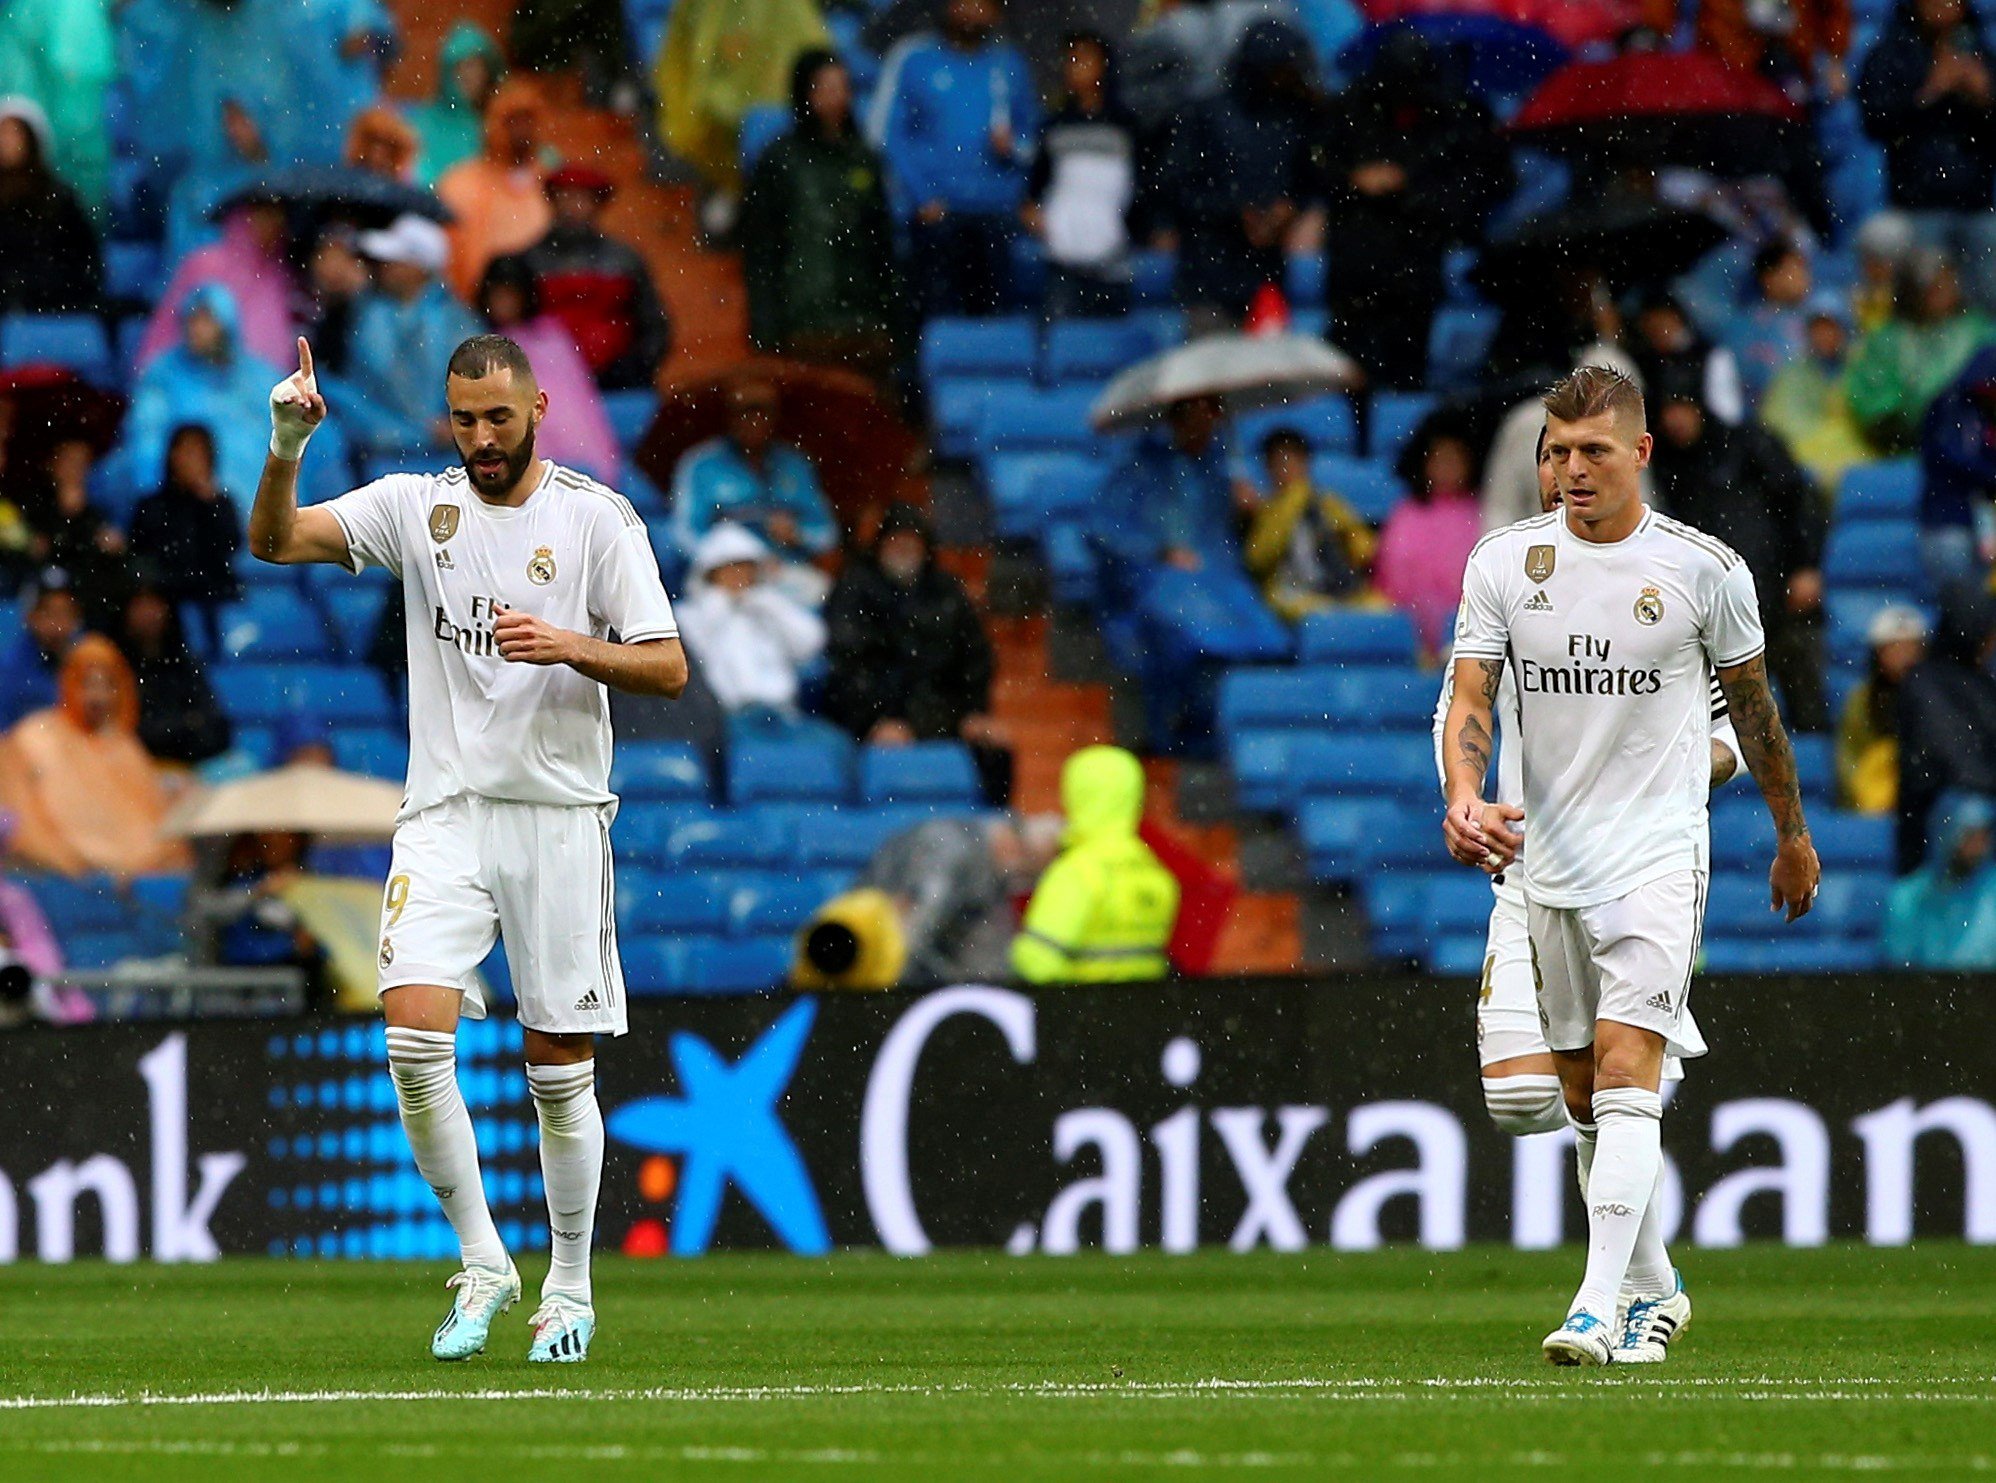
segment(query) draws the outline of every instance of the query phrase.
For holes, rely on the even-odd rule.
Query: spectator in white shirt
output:
[[[760,538],[739,524],[724,521],[711,528],[694,549],[689,595],[676,605],[682,635],[705,682],[729,716],[783,724],[799,718],[798,698],[801,672],[822,654],[827,639],[824,621],[769,580],[774,567],[773,554]]]

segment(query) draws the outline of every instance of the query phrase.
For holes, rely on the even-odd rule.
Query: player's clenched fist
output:
[[[1477,799],[1467,799],[1450,806],[1444,818],[1444,834],[1450,854],[1460,863],[1477,867],[1493,873],[1506,869],[1515,860],[1523,838],[1509,826],[1524,818],[1523,810],[1514,805],[1486,803]]]
[[[271,452],[279,458],[296,462],[312,434],[327,415],[327,404],[318,389],[312,355],[307,340],[302,336],[297,339],[299,369],[274,387],[270,395],[272,427]]]
[[[500,656],[507,661],[544,665],[567,663],[575,656],[571,643],[574,635],[534,615],[516,610],[509,610],[500,614],[494,623],[494,634]]]

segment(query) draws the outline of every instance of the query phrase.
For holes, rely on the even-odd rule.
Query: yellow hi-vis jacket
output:
[[[1181,899],[1178,882],[1137,835],[1146,784],[1140,762],[1126,750],[1096,745],[1072,755],[1063,768],[1061,790],[1067,825],[1065,850],[1045,871],[1031,899],[1021,932],[1011,946],[1011,964],[1022,979],[1035,983],[1075,983],[1162,978],[1168,970],[1167,951]]]

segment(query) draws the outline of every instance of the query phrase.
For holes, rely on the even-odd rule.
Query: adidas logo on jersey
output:
[[[1656,1009],[1666,1013],[1671,1013],[1673,1008],[1671,994],[1667,991],[1661,991],[1645,999],[1645,1007]]]
[[[1533,592],[1523,605],[1523,611],[1529,613],[1551,613],[1555,611],[1554,605],[1546,592],[1541,589]]]
[[[592,988],[580,999],[574,1005],[575,1012],[599,1012],[602,1007],[601,1000],[597,990]]]

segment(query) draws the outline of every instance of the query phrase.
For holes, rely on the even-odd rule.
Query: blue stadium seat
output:
[[[956,741],[927,741],[899,747],[867,746],[860,751],[859,800],[866,805],[914,801],[939,801],[974,805],[979,797],[979,778],[968,747]]]
[[[1103,460],[1080,453],[998,453],[983,459],[983,476],[1000,536],[1028,536],[1043,531],[1052,518],[1082,514],[1099,499],[1109,469]]]
[[[32,314],[15,312],[0,320],[0,363],[10,367],[33,363],[49,363],[65,367],[99,386],[115,386],[120,376],[103,322],[94,315],[75,313]]]
[[[1823,734],[1794,734],[1790,740],[1796,760],[1798,776],[1806,799],[1828,801],[1834,797],[1836,790],[1833,739]]]
[[[918,805],[889,805],[870,808],[820,806],[797,811],[795,837],[797,863],[810,867],[840,867],[856,869],[865,865],[889,837],[928,818],[975,812],[967,809],[935,808]]]
[[[826,888],[816,872],[735,872],[724,876],[720,884],[724,930],[737,937],[797,932],[836,890]]]
[[[789,936],[767,936],[738,939],[695,938],[688,940],[685,964],[685,990],[692,993],[716,994],[770,991],[782,985],[794,956],[794,948]]]
[[[683,867],[772,868],[787,863],[795,851],[796,832],[789,816],[776,809],[711,810],[695,815],[694,805],[669,806],[685,812],[667,830],[659,858],[667,864]]]
[[[1027,318],[939,318],[931,320],[924,329],[919,356],[923,383],[933,385],[942,378],[952,376],[1028,380],[1033,376],[1038,353],[1036,326]]]
[[[364,661],[390,594],[387,582],[368,580],[349,580],[336,585],[319,588],[318,596],[340,654],[351,660]],[[280,571],[284,569],[266,566],[267,570]]]
[[[650,427],[659,407],[659,398],[653,389],[646,387],[603,392],[602,399],[607,417],[619,446],[628,452],[635,450]]]
[[[1261,445],[1268,434],[1281,428],[1299,432],[1309,444],[1313,455],[1328,452],[1352,452],[1356,446],[1356,426],[1348,399],[1341,395],[1318,395],[1285,405],[1244,413],[1235,419],[1229,445],[1259,473],[1261,465]]]
[[[1902,458],[1852,466],[1844,475],[1836,496],[1836,517],[1839,522],[1859,520],[1912,520],[1917,513],[1922,487],[1921,467],[1917,458]]]
[[[289,660],[322,660],[332,658],[333,649],[318,609],[297,590],[286,588],[255,588],[226,609],[222,629],[223,654],[234,662],[271,662]]]
[[[1326,254],[1321,251],[1311,252],[1292,252],[1286,256],[1283,288],[1290,305],[1314,307],[1324,305],[1328,266]]]
[[[1374,457],[1394,458],[1421,422],[1433,411],[1439,400],[1432,392],[1387,391],[1375,393],[1371,411],[1370,452]]]
[[[851,745],[818,738],[740,740],[731,747],[727,761],[727,790],[730,801],[739,805],[767,801],[838,801],[851,797],[853,764]]]
[[[1451,977],[1478,977],[1481,973],[1486,951],[1486,936],[1480,932],[1454,934],[1435,941],[1426,954],[1425,965],[1430,974]]]
[[[711,796],[711,785],[705,760],[697,748],[688,742],[639,740],[620,743],[615,750],[610,787],[622,799],[652,801],[704,801]]]
[[[1293,733],[1286,730],[1250,730],[1233,736],[1229,757],[1234,783],[1236,801],[1242,808],[1265,812],[1285,811],[1295,799],[1294,780],[1289,771],[1289,751]]]
[[[617,871],[617,910],[621,933],[632,936],[657,933],[684,934],[725,931],[728,918],[728,901],[718,873],[690,871],[670,872],[626,867]]]
[[[1407,872],[1387,872],[1362,878],[1363,899],[1375,954],[1389,958],[1409,957],[1422,952],[1427,942],[1427,915],[1428,875]],[[1317,879],[1332,879],[1319,871]]]
[[[760,104],[748,108],[741,117],[738,135],[738,147],[741,170],[745,177],[750,174],[761,156],[788,128],[791,118],[790,109],[779,104]]]
[[[1926,579],[1915,527],[1904,521],[1840,521],[1831,531],[1826,547],[1823,568],[1824,578],[1829,587],[1925,591]]]
[[[1363,458],[1355,455],[1332,452],[1316,454],[1311,461],[1312,477],[1318,487],[1342,497],[1358,515],[1375,525],[1382,524],[1407,493],[1406,487],[1394,472],[1389,461]]]
[[[1231,733],[1245,728],[1304,727],[1345,724],[1363,730],[1425,730],[1430,727],[1439,687],[1432,677],[1411,667],[1350,668],[1326,665],[1232,670],[1222,677],[1218,706],[1221,728]]]
[[[402,782],[408,774],[409,744],[405,733],[386,727],[343,727],[333,734],[332,743],[335,762],[341,769],[396,782]]]
[[[1049,384],[1104,380],[1176,341],[1176,335],[1164,339],[1156,322],[1127,317],[1111,319],[1064,319],[1055,321],[1049,329],[1042,367],[1042,376]]]
[[[1289,744],[1288,768],[1300,796],[1337,795],[1379,797],[1428,798],[1438,792],[1430,738],[1409,736],[1299,733]]]
[[[276,665],[236,665],[217,666],[211,673],[211,683],[226,712],[237,724],[274,725],[303,709],[292,696],[293,679],[289,667]]]
[[[112,300],[151,305],[158,296],[164,280],[161,249],[157,243],[135,240],[110,240],[105,243],[103,259],[105,290]]]
[[[974,436],[977,447],[989,450],[1085,451],[1100,448],[1100,440],[1089,424],[1089,412],[1099,393],[1089,385],[1046,389],[1021,386],[998,389],[985,403]]]
[[[1481,871],[1460,870],[1432,876],[1426,906],[1429,929],[1435,937],[1474,935],[1480,943],[1486,934],[1493,898],[1489,880]]]
[[[1931,620],[1934,613],[1912,592],[1877,591],[1843,591],[1827,593],[1824,600],[1827,620],[1827,645],[1831,659],[1837,663],[1864,666],[1869,660],[1868,628],[1878,611],[1888,605],[1909,604],[1923,609]]]
[[[299,664],[290,666],[304,708],[315,715],[347,725],[403,726],[406,718],[390,696],[380,672],[361,664],[330,665]]]
[[[1428,350],[1430,384],[1445,388],[1474,383],[1480,376],[1499,318],[1497,311],[1479,306],[1450,305],[1437,314],[1431,330]]]
[[[138,936],[129,930],[83,931],[69,934],[60,940],[65,961],[69,967],[81,970],[98,970],[107,969],[126,959],[141,956],[142,950]]]
[[[1403,612],[1347,609],[1336,609],[1310,615],[1300,625],[1298,658],[1303,663],[1372,664],[1413,664],[1417,653],[1416,631],[1412,619]]]
[[[115,883],[106,875],[93,875],[80,880],[51,876],[35,876],[23,881],[61,940],[66,942],[68,933],[84,931],[112,931],[122,929],[130,919],[130,909],[118,895]]]
[[[1848,939],[1779,940],[1718,939],[1705,945],[1705,971],[1716,974],[1823,973],[1867,972],[1880,966],[1880,949],[1876,942]]]
[[[620,940],[619,949],[627,990],[635,997],[650,997],[674,994],[684,991],[686,976],[687,938],[644,934]]]
[[[131,920],[137,948],[143,956],[160,956],[178,951],[182,947],[185,907],[190,881],[186,875],[151,875],[134,879],[131,886],[134,909]]]
[[[1889,816],[1873,816],[1840,809],[1818,810],[1811,812],[1809,819],[1811,835],[1826,874],[1833,871],[1873,871],[1890,868],[1894,859],[1895,820]]]
[[[1101,601],[1101,573],[1098,555],[1081,523],[1073,520],[1054,520],[1043,530],[1042,555],[1046,565],[1051,594],[1056,604],[1094,609]]]
[[[930,386],[929,412],[939,451],[948,457],[966,458],[976,450],[986,410],[1002,392],[1033,391],[1029,382],[1014,378],[952,375],[937,378]]]

